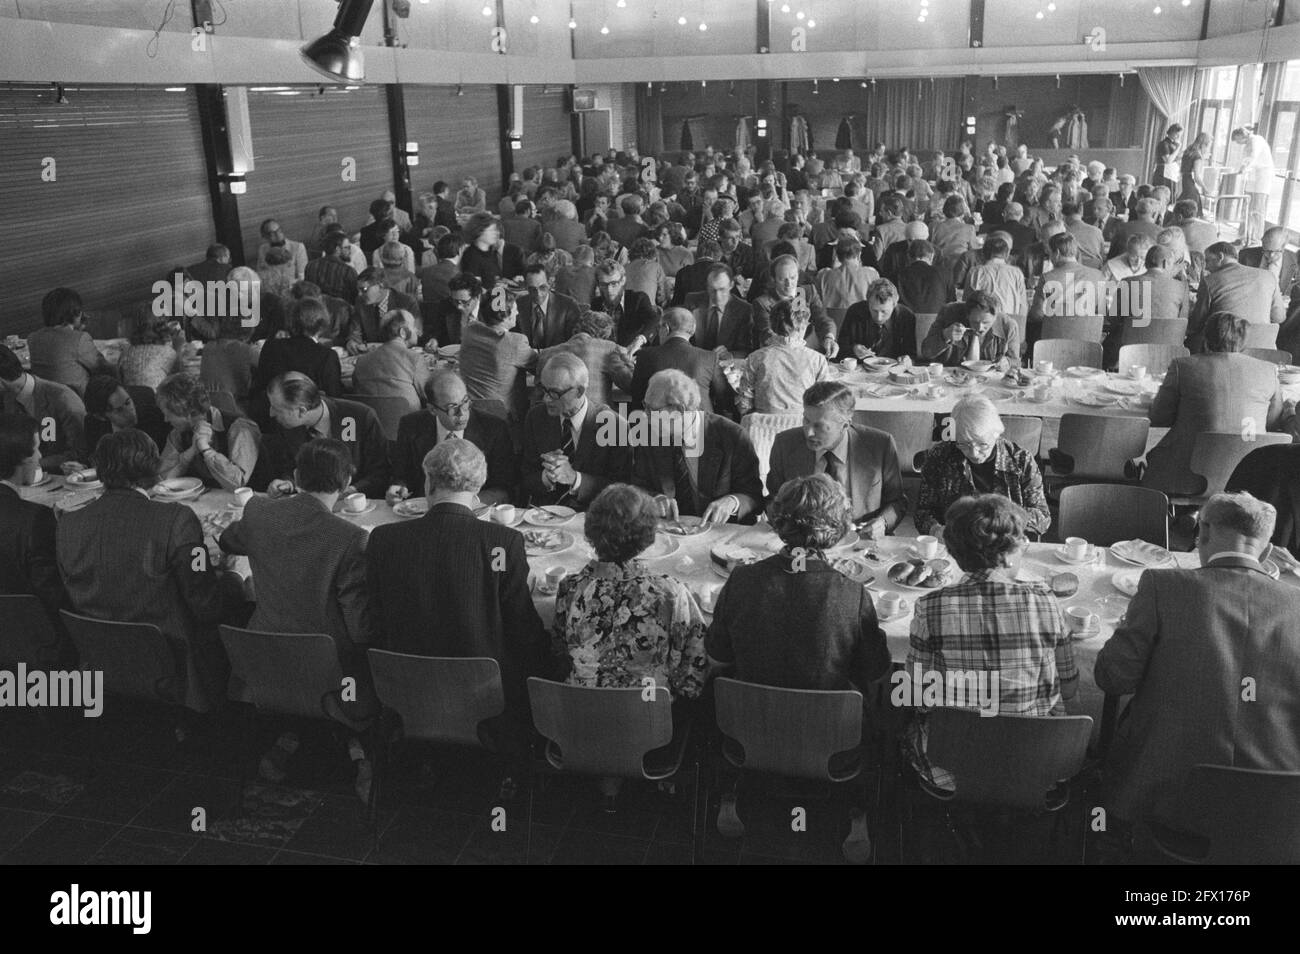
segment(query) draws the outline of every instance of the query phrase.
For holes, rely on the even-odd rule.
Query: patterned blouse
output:
[[[1051,517],[1038,466],[1031,454],[1005,438],[998,438],[993,457],[993,487],[977,489],[969,461],[954,442],[945,441],[929,449],[920,470],[921,482],[919,497],[914,519],[918,533],[928,534],[936,523],[942,521],[948,507],[960,497],[989,492],[1000,494],[1023,508],[1028,516],[1027,530],[1041,534],[1050,527]]]
[[[704,686],[707,670],[704,636],[706,625],[701,611],[685,585],[674,578],[651,572],[643,562],[634,559],[625,563],[591,562],[575,575],[564,578],[558,590],[553,638],[555,655],[570,662],[569,684],[592,687],[641,687],[643,678],[652,678],[658,686],[668,686],[674,698],[698,698]]]

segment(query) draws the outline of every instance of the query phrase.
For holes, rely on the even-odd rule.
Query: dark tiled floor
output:
[[[284,785],[256,780],[256,761],[284,725],[260,724],[257,738],[241,747],[239,721],[230,715],[203,726],[178,745],[166,713],[119,702],[98,720],[38,720],[26,712],[2,714],[0,730],[0,861],[11,864],[524,864],[689,864],[692,859],[693,805],[690,774],[671,795],[648,783],[626,783],[616,813],[607,813],[593,779],[550,776],[540,780],[531,803],[526,792],[506,803],[497,798],[501,769],[489,756],[463,749],[400,751],[387,780],[377,822],[378,842],[352,787],[352,768],[343,739],[322,726],[300,725],[302,744]],[[954,838],[940,809],[886,785],[872,829],[878,863],[958,863],[966,860],[1059,862],[1079,859],[1079,827],[1049,852],[1053,821],[982,819],[972,840],[960,818]],[[842,864],[840,845],[848,820],[823,789],[783,783],[747,781],[738,806],[747,831],[741,840],[726,840],[707,824],[701,861],[706,864]],[[233,816],[240,767],[247,773],[242,816]],[[867,787],[875,796],[878,778],[893,779],[893,769],[873,770]],[[902,837],[898,818],[909,819]]]

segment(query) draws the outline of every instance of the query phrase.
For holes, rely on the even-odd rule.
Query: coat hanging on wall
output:
[[[835,143],[835,148],[839,150],[854,149],[852,128],[849,117],[845,117],[841,121],[838,128]]]
[[[694,147],[689,120],[683,120],[680,139],[680,151],[693,151]]]
[[[792,153],[796,150],[806,153],[812,152],[812,137],[809,125],[805,117],[795,114],[790,121],[790,132],[789,147]]]
[[[1049,140],[1053,148],[1088,149],[1087,125],[1085,114],[1077,106],[1072,104],[1065,113],[1058,118],[1049,129]]]
[[[748,117],[741,116],[738,120],[735,135],[735,148],[736,152],[741,153],[748,149],[750,142],[750,136],[748,122]]]
[[[1003,142],[1009,152],[1014,151],[1020,143],[1019,128],[1019,122],[1023,115],[1014,104],[1004,108],[1002,136]]]

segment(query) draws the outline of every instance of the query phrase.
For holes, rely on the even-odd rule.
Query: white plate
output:
[[[203,484],[201,479],[193,477],[183,477],[164,480],[155,485],[152,490],[153,495],[168,497],[180,497],[189,495],[202,488]]]
[[[92,469],[78,472],[65,477],[65,483],[70,489],[85,490],[97,489],[103,486],[102,482],[98,479],[96,471]]]
[[[513,518],[509,523],[502,523],[494,519],[492,515],[493,508],[489,506],[482,513],[476,514],[477,518],[483,522],[496,523],[503,526],[516,527],[520,525],[524,519],[524,510],[517,508]]]
[[[883,399],[897,399],[907,396],[909,392],[906,388],[889,385],[870,385],[862,389],[864,393],[871,397]]]
[[[984,388],[984,389],[978,393],[994,402],[999,402],[1009,400],[1017,397],[1017,392],[998,386]]]
[[[1144,541],[1121,541],[1111,545],[1110,552],[1118,559],[1128,564],[1148,568],[1168,568],[1177,566],[1177,562],[1170,551]]]
[[[428,503],[426,498],[416,498],[408,500],[400,501],[392,506],[393,512],[400,517],[409,518],[421,517],[428,512]]]
[[[907,561],[897,561],[887,569],[882,580],[890,585],[918,592],[932,592],[943,588],[956,580],[957,576],[956,568],[952,561],[945,558],[938,558],[947,564],[948,570],[944,583],[939,586],[915,586],[895,581],[889,572],[896,566]]]
[[[637,558],[643,560],[654,560],[669,556],[676,552],[680,547],[680,542],[678,538],[665,534],[657,534],[652,544],[639,554]]]
[[[856,557],[840,557],[831,559],[832,566],[853,581],[867,587],[875,580],[875,576],[867,565],[865,561]]]
[[[460,344],[439,345],[438,356],[452,357],[457,356],[461,348]]]
[[[1141,576],[1145,569],[1130,570],[1118,570],[1111,578],[1112,585],[1122,593],[1130,597],[1135,596]]]
[[[1143,390],[1143,386],[1141,382],[1125,379],[1115,379],[1107,382],[1104,386],[1106,390],[1116,394],[1131,396],[1140,394]]]
[[[1084,558],[1076,560],[1068,557],[1065,544],[1060,544],[1054,548],[1055,555],[1061,562],[1069,565],[1080,566],[1090,564],[1094,559],[1098,549],[1096,546],[1090,544],[1088,548],[1087,554]]]
[[[527,509],[523,516],[523,520],[532,526],[545,527],[557,527],[566,525],[573,520],[577,512],[571,508],[557,505],[548,505],[545,509],[534,507]]]
[[[884,357],[873,357],[862,360],[861,365],[868,369],[878,371],[890,368],[898,364],[895,359]]]
[[[1073,400],[1078,404],[1083,406],[1100,407],[1109,407],[1118,405],[1119,397],[1110,394],[1088,393],[1084,392],[1075,396]]]
[[[658,528],[658,532],[675,536],[694,536],[708,531],[711,527],[703,522],[702,518],[695,516],[683,516],[674,521],[661,521]]]
[[[962,367],[976,374],[982,374],[993,367],[993,362],[981,360],[970,360],[961,362]]]
[[[735,565],[746,565],[764,560],[772,554],[757,546],[739,545],[728,542],[714,545],[710,551],[710,565],[717,574],[726,578]]]
[[[1104,370],[1085,366],[1076,366],[1068,369],[1063,373],[1067,376],[1078,378],[1091,378],[1101,376],[1106,376]]]
[[[370,513],[376,508],[377,504],[375,500],[369,500],[366,507],[359,511],[351,511],[341,507],[336,512],[338,515],[346,517],[355,517]]]
[[[525,543],[526,553],[532,556],[557,553],[566,549],[573,545],[574,539],[573,535],[565,531],[559,530],[527,530],[523,532]]]

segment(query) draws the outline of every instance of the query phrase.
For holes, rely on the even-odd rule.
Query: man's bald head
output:
[[[696,322],[693,313],[685,308],[675,307],[665,310],[661,320],[665,333],[664,337],[674,336],[674,335],[688,338],[696,332]]]

